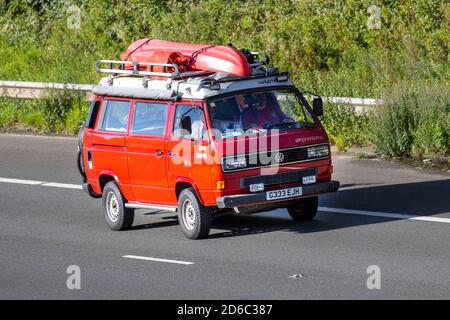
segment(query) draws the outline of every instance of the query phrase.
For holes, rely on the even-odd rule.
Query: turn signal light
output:
[[[225,187],[225,181],[220,180],[222,181],[217,181],[216,184],[216,189],[219,190],[223,190]]]

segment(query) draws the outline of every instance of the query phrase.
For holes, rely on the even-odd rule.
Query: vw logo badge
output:
[[[278,163],[280,163],[284,161],[284,154],[280,152],[278,152],[275,156],[275,161]]]

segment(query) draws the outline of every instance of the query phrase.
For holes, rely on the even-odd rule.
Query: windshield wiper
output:
[[[266,128],[269,129],[284,127],[285,126],[298,125],[301,127],[312,128],[315,126],[313,125],[305,122],[289,121],[287,122],[280,122],[266,125]]]
[[[286,126],[294,125],[299,123],[294,121],[289,121],[287,122],[280,122],[271,124],[267,124],[265,127],[268,129],[271,129]]]

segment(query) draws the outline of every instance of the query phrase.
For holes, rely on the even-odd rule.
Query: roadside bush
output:
[[[13,125],[17,121],[17,117],[16,112],[14,106],[8,103],[5,98],[0,98],[0,128],[7,128]]]
[[[417,127],[414,133],[414,138],[411,150],[413,156],[420,157],[431,155],[450,154],[450,92],[448,86],[429,86],[424,89],[424,94],[419,97],[419,105],[422,109],[417,123]]]
[[[89,105],[88,102],[80,100],[81,99],[76,99],[73,103],[72,108],[67,114],[64,120],[64,131],[65,133],[74,135],[78,133],[80,127],[80,123],[86,119]]]
[[[403,82],[396,85],[384,95],[385,103],[376,110],[370,122],[371,132],[371,137],[377,152],[393,157],[412,156],[420,157],[439,154],[449,155],[450,151],[450,94],[447,82],[437,83],[423,82],[419,83]]]
[[[72,92],[60,92],[52,91],[46,98],[40,99],[24,99],[0,98],[0,128],[7,130],[14,127],[20,131],[24,129],[28,131],[44,133],[75,134],[78,132],[80,121],[85,119],[87,115],[89,107],[89,103],[84,99],[85,95]]]
[[[353,145],[363,145],[368,143],[368,115],[364,113],[359,113],[355,112],[354,108],[350,106],[328,103],[324,103],[324,114],[322,122],[327,131],[331,142],[336,145],[338,151],[344,151],[349,147]]]
[[[47,97],[38,101],[39,107],[46,124],[46,130],[50,132],[61,133],[75,133],[79,120],[82,115],[83,103],[84,94],[66,90],[60,91],[50,91]]]
[[[18,113],[17,118],[17,122],[34,128],[38,130],[39,131],[43,131],[44,128],[45,130],[46,123],[44,118],[41,112],[39,111],[31,111],[29,112],[22,112]]]

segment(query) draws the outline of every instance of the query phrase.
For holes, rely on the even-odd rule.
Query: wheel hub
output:
[[[119,203],[116,196],[113,192],[109,192],[107,196],[107,201],[106,206],[108,218],[113,222],[115,222],[118,220],[119,216]]]
[[[188,230],[193,230],[196,224],[196,218],[195,209],[191,201],[187,199],[187,200],[184,201],[182,208],[182,215],[183,223]]]

